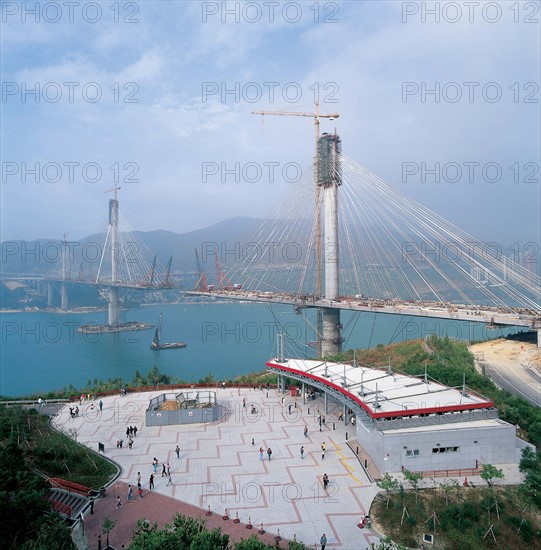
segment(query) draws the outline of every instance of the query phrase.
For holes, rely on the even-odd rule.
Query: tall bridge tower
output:
[[[119,295],[119,287],[114,285],[118,282],[119,226],[119,206],[117,194],[119,187],[114,187],[114,198],[109,200],[109,232],[111,239],[111,285],[108,290],[108,326],[114,326],[120,324],[121,310]]]
[[[252,114],[268,115],[309,117],[314,119],[315,144],[314,167],[314,181],[316,185],[316,197],[315,221],[316,235],[315,243],[316,253],[316,284],[315,293],[320,298],[322,294],[322,272],[323,260],[322,229],[329,228],[327,232],[329,251],[333,243],[337,246],[335,254],[329,253],[328,261],[329,269],[329,277],[325,274],[326,279],[325,284],[326,289],[325,296],[333,294],[335,300],[338,295],[338,255],[337,186],[341,184],[341,176],[337,178],[341,149],[339,136],[330,136],[326,134],[320,139],[320,118],[332,120],[339,117],[339,113],[323,114],[319,112],[319,102],[315,101],[315,113],[284,111],[268,111],[262,110],[252,111]],[[339,312],[335,313],[332,309],[317,308],[317,353],[319,357],[329,354],[340,353],[341,347]],[[321,215],[321,204],[328,205],[328,216],[322,224]],[[318,174],[320,167],[320,152],[324,154],[325,159],[321,164],[321,168],[324,172],[323,180],[319,178]],[[328,199],[322,202],[322,195]],[[326,323],[327,329],[323,329]]]
[[[341,140],[337,134],[332,135],[324,133],[317,143],[317,185],[321,202],[318,207],[323,213],[321,220],[322,250],[318,257],[322,257],[322,265],[315,266],[319,272],[324,271],[324,299],[329,300],[337,300],[339,296],[339,262],[338,211],[338,188],[342,184],[341,161]],[[322,320],[321,353],[323,357],[340,353],[342,349],[342,343],[340,317],[340,310],[335,308],[322,308]]]
[[[68,250],[66,238],[67,234],[64,234],[63,238],[61,252],[62,250],[62,279],[60,288],[61,308],[62,311],[66,311],[68,308],[68,303],[67,278],[67,270],[66,265]]]

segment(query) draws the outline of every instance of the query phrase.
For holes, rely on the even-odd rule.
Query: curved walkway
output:
[[[144,416],[150,399],[164,391],[129,394],[125,397],[115,396],[103,398],[104,408],[100,414],[96,403],[82,403],[80,417],[71,419],[67,405],[52,422],[61,430],[76,429],[78,441],[96,450],[101,442],[105,447],[105,454],[119,463],[123,469],[119,482],[136,484],[137,473],[141,471],[144,499],[126,504],[126,487],[118,484],[124,506],[117,512],[115,489],[108,490],[115,496],[96,501],[94,516],[87,516],[87,531],[90,548],[97,548],[95,521],[99,530],[102,505],[111,517],[125,518],[110,536],[117,547],[128,543],[123,539],[120,545],[113,537],[117,530],[128,538],[140,517],[159,522],[170,522],[175,512],[183,509],[202,514],[209,506],[216,515],[209,517],[225,529],[233,522],[220,520],[226,508],[233,519],[237,513],[241,522],[255,525],[252,532],[236,525],[239,538],[246,538],[261,525],[273,536],[279,532],[284,539],[296,539],[310,546],[318,543],[322,533],[326,533],[329,548],[364,550],[379,539],[372,531],[356,528],[360,517],[367,513],[378,489],[370,483],[359,462],[347,445],[345,427],[330,413],[321,432],[317,421],[318,407],[323,411],[322,403],[314,400],[303,406],[301,399],[266,391],[228,388],[216,390],[219,402],[228,412],[218,423],[145,428]],[[148,484],[153,457],[171,466],[172,486],[159,468],[155,479],[155,491],[149,495]],[[125,428],[130,425],[139,428],[132,449],[127,448]],[[259,447],[272,449],[272,460],[260,460]],[[328,491],[324,491],[321,480],[325,472],[330,480]],[[124,439],[124,447],[120,449],[115,445],[118,439]],[[321,448],[323,441],[327,445],[324,459]],[[180,459],[176,458],[175,447],[180,446]],[[252,403],[258,412],[250,415]],[[300,454],[301,445],[305,448],[304,459]],[[309,431],[306,437],[302,434],[306,425]],[[248,407],[242,406],[244,397]]]

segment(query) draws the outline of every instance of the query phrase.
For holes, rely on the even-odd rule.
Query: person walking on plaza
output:
[[[324,490],[328,490],[327,489],[329,483],[329,479],[326,473],[324,473],[323,478],[323,484]]]
[[[272,452],[272,451],[270,447],[267,450],[268,460],[270,463]]]
[[[301,446],[300,451],[301,459],[305,458],[304,457],[304,446]]]
[[[304,428],[304,436],[307,437],[308,437],[308,429],[306,425]]]
[[[168,475],[168,481],[166,485],[166,486],[171,485],[172,485],[172,478],[170,472]]]
[[[99,406],[100,412],[101,412],[103,408],[103,402],[100,398],[99,405]]]
[[[161,477],[167,476],[166,475],[166,465],[164,462],[162,465],[162,472]]]
[[[137,435],[137,430],[138,432],[137,426],[134,426],[133,429],[133,434],[135,438]]]
[[[143,492],[142,488],[141,483],[138,483],[138,489],[137,489],[138,491],[139,499],[142,499]]]
[[[141,474],[142,473],[138,472],[137,477],[137,483],[140,484],[141,482]]]
[[[127,500],[129,501],[133,500],[133,489],[131,485],[128,486],[128,491]]]
[[[168,461],[166,469],[167,476],[168,475],[170,474],[170,465]]]
[[[322,459],[324,459],[325,458],[326,444],[324,441],[321,446],[322,455]]]
[[[321,550],[325,550],[325,549],[327,542],[327,538],[324,532],[321,538],[320,537]]]
[[[122,507],[121,497],[119,496],[117,496],[117,506],[115,507],[119,508]]]
[[[177,459],[179,459],[180,451],[180,449],[178,445],[177,445],[175,450],[177,457]]]
[[[151,474],[149,480],[149,490],[153,490],[154,488],[154,476],[155,475]]]
[[[261,446],[259,450],[260,456],[260,460],[264,460],[264,451],[262,447]]]
[[[154,456],[152,465],[153,463],[154,474],[158,473],[157,472],[158,461],[156,457],[155,458]]]

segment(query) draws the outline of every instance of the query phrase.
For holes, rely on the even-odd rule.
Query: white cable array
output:
[[[162,286],[166,283],[167,269],[156,260],[153,277],[152,275],[154,260],[154,254],[149,248],[135,233],[129,226],[123,217],[119,215],[119,224],[117,248],[117,282],[118,286],[124,285],[145,288],[149,288]],[[94,279],[95,284],[108,285],[112,280],[112,268],[111,264],[112,258],[111,250],[112,244],[111,226],[108,225],[101,252],[97,273]]]
[[[341,156],[340,168],[342,183],[338,194],[340,291],[342,295],[362,295],[383,300],[407,300],[428,302],[469,304],[473,307],[492,306],[516,313],[526,310],[541,315],[541,277],[493,249],[386,183],[380,178],[346,156]],[[271,216],[254,232],[243,237],[240,244],[252,242],[253,249],[272,250],[271,256],[241,258],[224,268],[230,279],[242,284],[245,289],[293,294],[315,294],[315,275],[316,211],[322,207],[313,199],[316,195],[312,174],[309,168],[291,194],[277,204]],[[284,254],[288,247],[299,252],[293,259]]]

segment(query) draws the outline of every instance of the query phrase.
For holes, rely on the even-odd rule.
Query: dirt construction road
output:
[[[541,406],[541,351],[536,344],[510,340],[500,339],[473,345],[470,349],[475,356],[477,368],[484,370],[487,375],[492,378],[497,385],[508,390],[515,395],[523,397],[537,406]]]

